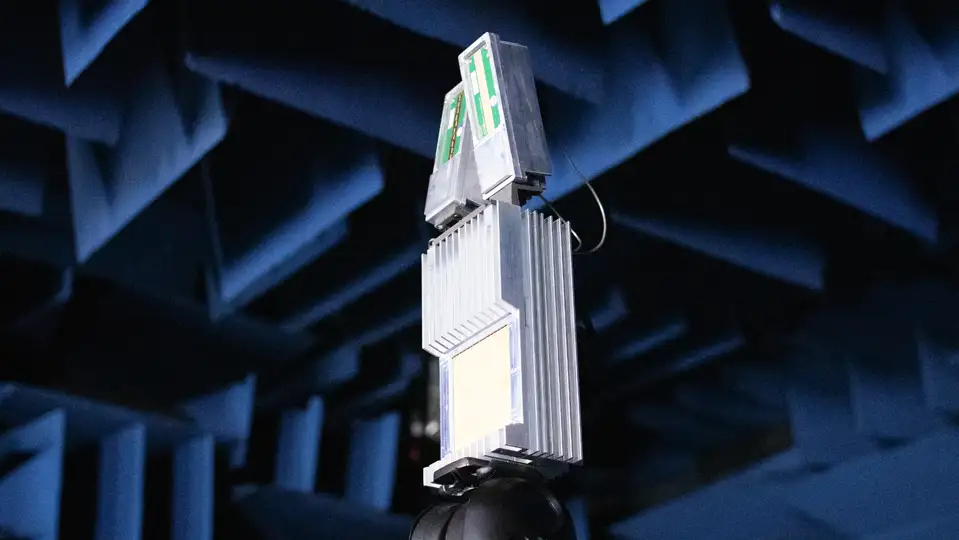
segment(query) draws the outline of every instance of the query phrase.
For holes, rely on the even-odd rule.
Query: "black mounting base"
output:
[[[431,506],[418,517],[411,532],[410,540],[506,540],[527,539],[550,540],[575,540],[575,533],[569,513],[549,490],[543,477],[535,468],[506,461],[465,458],[436,471],[435,480],[441,486],[439,493],[452,499],[447,502]]]

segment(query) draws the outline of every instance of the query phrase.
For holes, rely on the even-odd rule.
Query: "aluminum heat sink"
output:
[[[580,463],[582,452],[570,228],[568,223],[506,203],[496,201],[476,211],[434,240],[422,258],[423,304],[422,327],[424,349],[440,359],[441,460],[424,469],[424,484],[433,486],[435,471],[463,457],[497,458],[529,463]]]

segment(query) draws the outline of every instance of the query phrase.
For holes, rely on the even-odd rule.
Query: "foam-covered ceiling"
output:
[[[602,233],[601,213],[582,180],[590,179],[608,216],[608,238],[600,252],[575,258],[586,465],[557,488],[572,508],[581,536],[633,539],[948,538],[959,525],[959,434],[952,419],[959,410],[959,287],[955,285],[959,157],[959,4],[945,0],[569,0],[357,0],[324,2],[208,0],[6,0],[0,3],[0,378],[0,511],[0,537],[199,540],[244,535],[261,538],[405,538],[413,515],[426,503],[419,470],[438,456],[421,426],[430,419],[428,360],[419,348],[419,258],[432,232],[421,218],[444,94],[459,80],[456,55],[487,30],[530,47],[554,168],[545,194],[590,246]]]

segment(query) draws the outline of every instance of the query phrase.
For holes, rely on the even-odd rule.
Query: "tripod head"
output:
[[[450,501],[432,506],[423,512],[415,522],[409,540],[575,540],[575,533],[570,515],[557,498],[548,490],[545,479],[535,468],[510,463],[488,462],[465,457],[447,467],[448,472],[437,471],[437,482],[443,486],[439,493],[452,497]]]

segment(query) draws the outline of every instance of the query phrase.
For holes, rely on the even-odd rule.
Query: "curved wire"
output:
[[[601,236],[596,245],[581,254],[591,254],[596,252],[604,246],[607,237],[608,227],[608,221],[604,206],[597,192],[589,180],[579,169],[573,161],[564,147],[562,150],[565,156],[574,170],[580,177],[593,196],[597,204],[602,220],[602,231]]]
[[[552,204],[552,203],[541,194],[536,194],[552,212],[562,221],[566,221],[558,211]],[[574,239],[576,240],[577,244],[573,249],[573,253],[577,253],[582,247],[583,243],[581,239],[570,224],[570,232]]]

